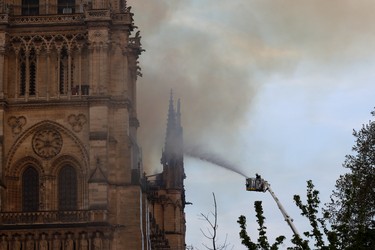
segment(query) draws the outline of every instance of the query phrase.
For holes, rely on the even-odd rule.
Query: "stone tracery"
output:
[[[12,128],[12,132],[15,134],[18,134],[22,132],[22,129],[24,125],[25,125],[27,121],[25,117],[26,116],[21,116],[15,117],[17,116],[11,116],[8,120],[8,125]]]
[[[69,32],[67,33],[57,34],[49,33],[36,35],[30,34],[14,34],[9,37],[9,47],[14,51],[16,60],[15,67],[18,71],[18,76],[16,79],[16,88],[15,92],[20,96],[39,96],[38,85],[39,81],[49,83],[51,80],[48,72],[38,69],[42,66],[48,68],[53,67],[57,67],[56,79],[52,82],[57,82],[57,95],[77,94],[76,85],[81,89],[82,77],[80,65],[82,60],[82,48],[87,47],[87,34],[82,32]],[[44,61],[40,61],[42,52],[46,52],[42,58]],[[79,64],[78,68],[75,64]],[[44,75],[40,74],[44,71]]]
[[[57,155],[60,151],[63,143],[61,134],[57,131],[53,129],[45,129],[40,131],[39,131],[34,135],[33,140],[33,148],[35,153],[39,156],[46,159],[49,159]]]
[[[68,116],[68,121],[71,126],[72,126],[72,130],[76,132],[80,132],[81,131],[83,126],[87,121],[87,119],[85,115],[84,114],[80,114],[76,115],[74,114],[72,114]]]
[[[72,33],[58,34],[47,34],[47,33],[43,35],[39,34],[37,35],[29,34],[11,35],[9,39],[10,45],[15,51],[23,48],[29,51],[33,47],[39,48],[39,50],[43,49],[47,51],[48,50],[61,48],[61,46],[66,46],[69,50],[74,49],[86,43],[87,38],[87,34],[80,32],[76,33],[70,32]]]

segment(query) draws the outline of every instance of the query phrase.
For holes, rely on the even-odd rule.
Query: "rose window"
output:
[[[62,145],[62,138],[60,134],[60,133],[53,129],[45,129],[36,133],[33,138],[33,148],[36,154],[40,156],[41,157],[49,159],[55,156],[60,152]]]

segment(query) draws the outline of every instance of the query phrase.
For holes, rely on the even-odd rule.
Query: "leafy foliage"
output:
[[[347,168],[349,172],[343,175],[336,181],[336,185],[326,210],[331,216],[330,221],[338,233],[338,237],[343,244],[343,249],[375,249],[375,152],[375,122],[370,121],[358,131],[354,130],[353,134],[356,139],[356,144],[352,147],[353,155],[347,155],[343,167]],[[372,112],[373,117],[375,112]]]
[[[311,231],[304,232],[304,234],[308,239],[310,238],[314,240],[315,249],[320,249],[324,250],[333,249],[340,249],[338,246],[337,233],[333,231],[329,230],[326,224],[328,214],[326,212],[323,217],[318,217],[320,205],[319,192],[318,190],[314,189],[314,185],[310,179],[307,183],[307,197],[306,204],[303,203],[299,195],[294,195],[294,200],[297,206],[301,211],[301,215],[305,217],[309,220],[311,227]],[[308,240],[297,239],[296,235],[292,241],[295,245],[303,249],[310,249],[308,245]],[[325,237],[328,241],[328,245],[326,245]]]
[[[246,246],[250,250],[265,249],[276,250],[280,244],[282,244],[285,239],[285,236],[280,236],[276,238],[275,242],[271,246],[266,235],[266,233],[265,218],[263,215],[262,201],[255,201],[254,204],[257,220],[259,226],[258,231],[259,235],[257,243],[253,242],[252,241],[246,230],[246,217],[242,215],[239,218],[237,222],[239,223],[241,229],[240,234],[240,236],[242,244]]]
[[[338,246],[337,241],[336,233],[328,229],[326,225],[326,217],[318,217],[320,205],[319,191],[315,190],[312,181],[307,181],[307,197],[306,204],[303,203],[299,195],[294,195],[294,201],[301,211],[301,214],[309,220],[312,230],[304,233],[304,235],[307,239],[302,239],[300,235],[295,234],[293,237],[292,242],[294,246],[287,248],[291,250],[310,250],[309,239],[313,239],[315,243],[315,249],[327,250],[340,249]],[[246,246],[250,250],[256,250],[261,249],[274,250],[278,249],[279,245],[285,240],[285,236],[279,236],[271,247],[266,236],[266,228],[264,225],[264,219],[261,201],[256,201],[255,206],[259,235],[257,242],[258,243],[252,242],[246,231],[246,219],[243,215],[239,217],[238,224],[239,222],[241,228],[240,237],[242,240],[242,244]],[[328,245],[326,245],[325,239],[328,239]]]
[[[370,121],[358,131],[354,130],[353,134],[356,139],[356,143],[352,148],[354,155],[347,155],[343,167],[348,168],[348,173],[341,175],[336,182],[335,189],[331,196],[331,202],[327,204],[325,209],[323,209],[323,217],[318,217],[320,204],[319,191],[316,190],[311,180],[307,182],[307,198],[305,205],[298,194],[294,196],[294,201],[301,211],[302,216],[306,217],[309,221],[311,226],[311,231],[304,232],[304,236],[308,239],[303,239],[298,235],[294,235],[292,241],[294,246],[287,249],[310,250],[309,240],[314,239],[314,249],[329,250],[339,249],[352,250],[366,250],[375,249],[375,122]],[[263,211],[261,207],[261,202],[257,202],[256,209],[259,227],[259,234],[258,243],[252,242],[246,231],[246,218],[242,215],[238,221],[241,227],[240,236],[242,243],[250,249],[277,249],[278,244],[269,246],[266,235],[266,227],[264,227],[264,222]],[[327,227],[328,222],[331,226],[331,230]],[[371,113],[375,117],[375,111]]]

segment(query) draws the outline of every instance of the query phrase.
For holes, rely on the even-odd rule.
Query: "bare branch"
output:
[[[218,245],[217,242],[218,219],[218,214],[216,198],[214,193],[213,192],[214,211],[209,212],[207,215],[202,213],[200,215],[200,219],[208,223],[209,226],[206,228],[207,232],[206,232],[201,229],[200,230],[205,238],[206,238],[211,241],[212,246],[211,247],[203,243],[202,244],[206,249],[211,250],[224,250],[231,245],[227,243],[227,235],[226,235],[224,243],[222,245]],[[232,248],[233,249],[234,245]]]

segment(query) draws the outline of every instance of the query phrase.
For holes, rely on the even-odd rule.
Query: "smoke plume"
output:
[[[181,98],[182,124],[184,128],[184,139],[187,145],[204,145],[218,155],[227,155],[231,157],[243,156],[247,153],[241,146],[244,126],[253,109],[258,108],[254,104],[258,91],[262,89],[269,78],[291,74],[302,65],[308,65],[312,70],[320,71],[336,67],[344,67],[348,60],[360,60],[369,53],[375,54],[375,34],[369,24],[375,23],[375,16],[372,11],[375,7],[375,1],[324,0],[312,1],[277,1],[267,0],[259,1],[237,0],[229,1],[135,0],[129,0],[127,4],[133,7],[135,23],[141,31],[143,48],[147,50],[140,56],[140,65],[144,76],[138,80],[138,113],[140,122],[139,137],[144,157],[144,167],[150,171],[157,171],[164,141],[168,103],[170,89],[174,90],[176,98]],[[320,83],[316,83],[312,88],[319,88]],[[326,68],[320,67],[323,61]]]

